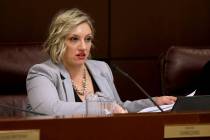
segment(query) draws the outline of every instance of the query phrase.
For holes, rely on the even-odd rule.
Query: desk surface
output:
[[[138,113],[130,114],[117,114],[110,117],[95,117],[73,116],[42,116],[38,117],[16,118],[0,118],[0,130],[16,130],[39,129],[40,133],[41,140],[68,140],[66,139],[78,140],[82,139],[99,140],[107,139],[132,140],[138,139],[145,140],[162,140],[164,136],[164,125],[181,124],[210,124],[210,112],[182,113],[177,113],[168,112],[164,113],[146,113],[136,114]],[[196,138],[196,140],[201,139],[210,139],[210,138]]]

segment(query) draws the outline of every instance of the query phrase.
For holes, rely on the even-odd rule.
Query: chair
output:
[[[161,78],[161,86],[162,94],[165,95],[174,95],[176,96],[181,95],[185,95],[190,93],[196,89],[198,84],[198,80],[201,73],[203,67],[207,62],[210,58],[210,48],[199,48],[185,47],[181,47],[173,46],[168,49],[160,58],[161,58],[160,64]]]
[[[0,98],[0,117],[20,117],[27,116],[27,113],[25,112],[20,110],[26,110],[27,106],[27,96],[25,95],[1,95]]]
[[[2,106],[8,106],[21,109],[26,109],[27,102],[26,91],[26,82],[25,84],[27,73],[28,71],[31,66],[37,63],[39,63],[47,59],[48,56],[44,53],[41,52],[41,43],[17,43],[1,43],[0,46],[0,78],[1,76],[0,85],[0,116],[8,117],[15,116],[25,116],[26,113],[13,109]]]

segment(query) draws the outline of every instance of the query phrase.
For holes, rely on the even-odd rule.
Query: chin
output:
[[[78,61],[74,64],[81,65],[86,64],[84,63],[88,60],[81,60],[79,61]]]

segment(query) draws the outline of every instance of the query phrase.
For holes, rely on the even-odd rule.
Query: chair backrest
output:
[[[196,89],[198,80],[203,67],[207,62],[210,58],[210,48],[201,48],[181,47],[177,47],[173,46],[168,49],[161,58],[161,66],[160,64],[161,70],[161,85],[163,95],[185,95],[190,93]]]
[[[28,71],[31,66],[37,63],[39,63],[47,59],[47,55],[41,51],[42,47],[41,48],[41,43],[27,43],[23,44],[7,43],[3,43],[5,44],[0,44],[0,95],[5,94],[22,94],[26,91],[25,88],[25,82],[27,74]]]
[[[8,43],[0,43],[0,116],[8,117],[15,116],[25,116],[26,112],[16,110],[11,108],[4,107],[2,106],[7,106],[15,108],[17,108],[25,110],[27,105],[26,82],[27,73],[30,67],[34,64],[39,63],[47,59],[48,55],[44,53],[42,53],[41,48],[42,50],[41,43]]]
[[[27,96],[25,95],[0,95],[0,117],[22,117],[27,116],[27,113],[23,110],[27,110],[27,104],[28,104],[27,100]]]

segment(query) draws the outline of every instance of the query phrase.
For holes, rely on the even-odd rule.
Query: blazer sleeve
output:
[[[112,72],[110,68],[106,62],[107,73],[108,71],[107,77],[110,82],[109,81],[110,87],[111,87],[116,100],[119,104],[128,110],[128,112],[137,112],[147,107],[154,106],[154,104],[148,99],[141,99],[133,101],[130,101],[128,100],[124,102],[122,102],[118,93],[114,84],[114,80]]]
[[[56,86],[58,86],[59,82],[58,77],[59,79],[59,74],[55,74],[56,72],[43,65],[39,64],[40,65],[36,65],[29,70],[26,81],[27,92],[30,105],[32,106],[33,111],[34,111],[50,115],[67,115],[80,114],[84,114],[85,112],[85,103],[79,102],[69,102],[60,99]]]

